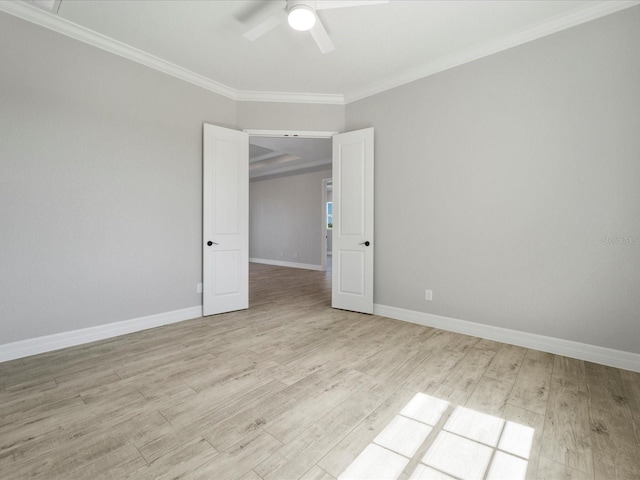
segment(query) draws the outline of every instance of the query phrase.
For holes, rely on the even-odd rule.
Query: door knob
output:
[[[215,245],[219,245],[218,243],[210,241],[208,241],[207,244],[209,246]]]
[[[364,241],[366,242],[362,242],[358,245],[363,245],[367,247],[371,244],[370,243],[369,241]]]

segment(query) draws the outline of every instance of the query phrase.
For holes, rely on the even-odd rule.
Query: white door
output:
[[[374,263],[373,222],[374,140],[374,128],[361,130],[335,135],[333,139],[333,238],[332,307],[366,313],[373,313],[373,267]]]
[[[246,133],[204,123],[203,132],[203,315],[210,315],[248,308],[248,149],[249,141]]]

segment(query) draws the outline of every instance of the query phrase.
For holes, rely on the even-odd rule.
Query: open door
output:
[[[374,143],[374,128],[333,135],[333,261],[332,284],[332,307],[366,313],[373,314],[373,268],[374,264],[373,221]]]
[[[203,315],[210,315],[248,308],[248,155],[249,138],[246,133],[204,123],[203,130]]]

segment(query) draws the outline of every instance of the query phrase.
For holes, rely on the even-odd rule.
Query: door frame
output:
[[[337,131],[313,131],[291,130],[281,130],[259,129],[243,129],[242,131],[246,133],[250,136],[267,137],[283,137],[306,138],[330,138],[341,132]]]
[[[328,251],[327,246],[329,229],[327,227],[327,209],[326,205],[328,201],[328,194],[327,196],[328,185],[332,184],[333,178],[326,178],[322,180],[322,211],[321,220],[322,224],[321,231],[321,263],[322,271],[327,271],[327,261]]]
[[[314,131],[292,130],[251,129],[245,129],[241,130],[249,135],[249,143],[252,136],[259,137],[281,137],[304,138],[319,138],[332,139],[333,136],[340,133],[339,131]],[[327,233],[324,210],[321,218],[325,225],[321,231],[321,270],[325,272],[327,268],[326,261],[327,252],[326,243],[326,237]],[[326,188],[325,179],[323,179],[323,191],[322,196],[323,202],[322,209],[326,208]],[[332,182],[332,178],[327,180]]]

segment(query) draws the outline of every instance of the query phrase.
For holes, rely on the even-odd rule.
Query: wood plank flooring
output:
[[[384,474],[404,480],[430,478],[624,480],[640,479],[640,374],[379,317],[330,309],[330,279],[325,273],[251,264],[250,310],[198,319],[0,364],[0,479],[150,479],[333,480],[345,473],[353,478],[376,478]]]

